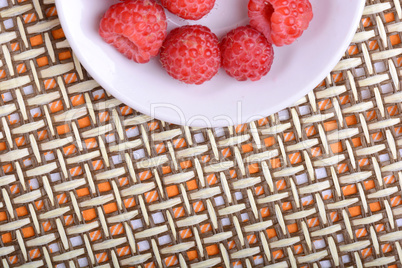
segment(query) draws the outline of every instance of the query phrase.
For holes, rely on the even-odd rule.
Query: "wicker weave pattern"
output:
[[[171,266],[194,267],[317,267],[353,266],[360,267],[401,267],[402,209],[401,185],[402,177],[402,137],[400,79],[402,75],[402,48],[400,37],[402,13],[400,0],[368,0],[361,25],[346,55],[322,84],[292,107],[247,125],[217,129],[195,129],[167,124],[137,113],[109,95],[90,78],[72,53],[60,27],[53,0],[0,0],[0,55],[0,245],[0,267],[162,267]]]

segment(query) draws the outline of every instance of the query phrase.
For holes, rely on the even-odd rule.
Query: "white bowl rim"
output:
[[[296,94],[290,96],[277,105],[269,107],[259,113],[263,115],[260,118],[268,116],[292,105],[315,88],[333,69],[342,57],[355,34],[362,16],[365,5],[365,0],[353,0],[361,2],[357,14],[353,19],[352,24],[337,51],[332,55],[334,55],[331,60],[311,82],[306,85]],[[90,63],[80,60],[84,58],[78,45],[74,41],[73,34],[68,26],[67,20],[63,12],[59,12],[58,15],[66,37],[74,53],[84,67],[97,82],[113,96],[143,114],[150,115],[149,109],[145,107],[143,103],[133,102],[131,100],[127,100],[127,97],[118,90],[111,86],[109,84],[101,75],[91,71]],[[155,118],[163,121],[181,125],[187,125],[187,121],[183,124],[183,120],[177,119],[159,112]],[[192,122],[189,126],[196,127],[225,127],[230,125],[219,123],[223,121],[213,121],[209,120],[209,124],[197,123],[200,121]],[[252,116],[245,116],[240,119],[249,118],[241,122],[236,122],[236,124],[240,124],[249,123],[258,119]],[[62,0],[55,0],[56,7],[61,7],[63,1],[65,3],[70,1]]]

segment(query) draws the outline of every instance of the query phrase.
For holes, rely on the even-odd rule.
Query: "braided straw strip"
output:
[[[314,90],[291,107],[250,124],[224,128],[200,129],[172,125],[138,113],[109,95],[84,70],[72,52],[61,30],[53,0],[0,0],[0,181],[0,267],[164,267],[168,266],[195,267],[328,267],[345,266],[368,267],[401,267],[402,184],[402,139],[400,78],[402,69],[401,23],[402,9],[399,0],[368,0],[360,26],[346,54],[328,77]]]

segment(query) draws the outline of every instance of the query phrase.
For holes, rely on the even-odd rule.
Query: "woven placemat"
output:
[[[402,180],[402,137],[400,79],[402,75],[401,4],[399,0],[368,0],[358,32],[344,57],[331,74],[313,91],[290,108],[250,124],[217,129],[195,129],[168,124],[138,113],[112,97],[90,78],[72,52],[60,26],[53,0],[0,0],[0,237],[0,267],[170,267],[320,267],[350,266],[361,267],[401,267],[402,211],[401,184]]]

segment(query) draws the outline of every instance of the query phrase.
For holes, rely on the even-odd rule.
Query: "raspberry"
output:
[[[116,48],[119,52],[123,54],[128,58],[138,63],[145,63],[149,61],[151,57],[156,56],[166,36],[167,23],[163,7],[158,4],[153,0],[134,0],[119,3],[112,6],[107,10],[102,19],[100,24],[99,33],[104,40]]]
[[[162,46],[160,57],[162,65],[168,73],[172,77],[188,84],[201,84],[209,80],[217,73],[220,66],[220,54],[218,40],[217,36],[213,33],[207,27],[199,25],[187,25],[179,28],[176,28],[170,32]]]
[[[222,66],[229,75],[240,81],[244,81],[248,79],[255,81],[259,80],[269,72],[274,58],[274,53],[272,44],[268,42],[264,35],[253,28],[249,26],[241,26],[229,32],[222,40],[220,46],[222,57]]]
[[[307,29],[313,17],[312,7],[309,0],[250,0],[248,6],[248,13],[250,20],[250,25],[265,35],[268,40],[277,46],[289,45],[302,35],[303,31]]]
[[[161,0],[162,5],[171,12],[176,15],[180,17],[185,19],[196,20],[200,19],[211,11],[215,3],[215,0]]]

